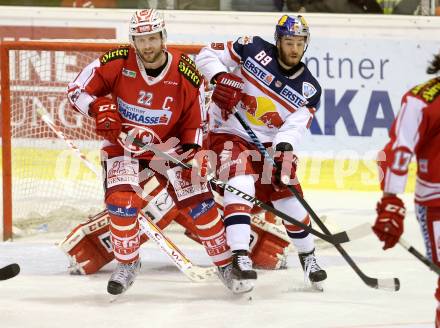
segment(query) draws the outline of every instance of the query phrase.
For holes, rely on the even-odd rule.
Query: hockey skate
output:
[[[116,269],[112,274],[108,283],[107,288],[108,293],[114,295],[119,295],[126,292],[127,289],[133,284],[136,277],[140,270],[141,264],[140,260],[129,264],[118,263]]]
[[[323,287],[322,285],[323,281],[327,278],[327,274],[325,270],[324,270],[318,265],[317,260],[314,253],[314,249],[310,252],[306,253],[298,253],[300,262],[304,271],[304,278],[306,285],[311,285],[315,289],[319,291],[323,291]]]
[[[233,256],[232,263],[226,266],[218,268],[220,278],[227,288],[231,290],[235,294],[240,294],[252,291],[254,286],[254,282],[257,278],[257,273],[252,268],[252,262],[248,255],[248,251],[240,250],[234,252]]]

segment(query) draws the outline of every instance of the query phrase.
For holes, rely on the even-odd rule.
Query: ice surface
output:
[[[380,244],[373,235],[343,246],[368,276],[385,278],[398,277],[401,282],[401,290],[397,292],[379,291],[366,286],[357,276],[333,247],[318,249],[317,254],[323,267],[327,270],[329,276],[323,294],[303,291],[303,275],[296,255],[293,251],[289,257],[289,269],[281,271],[258,271],[259,278],[251,298],[231,295],[219,281],[197,284],[189,282],[151,242],[141,248],[143,268],[140,275],[131,289],[115,303],[109,303],[110,298],[106,291],[106,284],[115,263],[108,264],[99,274],[88,276],[71,276],[66,273],[67,259],[53,244],[62,239],[63,235],[43,235],[25,238],[9,243],[0,243],[0,267],[16,261],[22,268],[20,275],[10,280],[0,282],[0,327],[55,327],[59,328],[80,327],[188,327],[225,328],[244,327],[365,328],[369,327],[404,328],[420,328],[433,327],[433,323],[436,303],[433,296],[436,284],[436,275],[400,246],[386,252],[382,251]],[[344,229],[366,222],[373,222],[375,214],[374,209],[380,193],[368,192],[321,192],[307,192],[307,199],[319,215],[326,215]],[[423,242],[414,214],[411,195],[404,196],[408,208],[404,238],[424,254]],[[209,260],[200,246],[173,232],[170,236],[197,265],[209,265]]]

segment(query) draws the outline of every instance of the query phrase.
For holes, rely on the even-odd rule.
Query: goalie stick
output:
[[[0,281],[9,279],[14,277],[19,274],[20,270],[20,266],[18,264],[14,263],[12,264],[10,264],[2,268],[0,268]]]
[[[365,234],[365,230],[364,225],[356,227],[346,231],[338,232],[340,233],[326,235],[293,218],[269,205],[248,194],[247,194],[236,188],[221,181],[216,179],[213,174],[208,174],[207,180],[223,189],[227,190],[267,211],[272,213],[281,218],[282,218],[291,223],[301,227],[310,233],[332,244],[336,244],[348,242],[354,239],[361,237]],[[173,156],[149,144],[144,143],[140,140],[131,136],[129,137],[125,132],[121,132],[119,136],[123,141],[136,146],[144,150],[153,152],[157,155],[172,162],[185,169],[190,169],[193,167],[187,163],[185,163]]]
[[[165,252],[167,256],[171,259],[178,269],[193,282],[202,282],[210,280],[214,277],[217,277],[215,267],[202,267],[194,265],[184,254],[161,230],[149,217],[142,213],[139,223],[142,231],[144,233],[157,244],[160,249]],[[73,143],[65,137],[53,121],[48,112],[43,108],[38,108],[37,112],[50,129],[56,134],[58,138],[62,139],[79,159],[99,178],[100,177],[100,173],[97,169]]]
[[[400,238],[399,240],[399,244],[423,263],[427,266],[438,275],[440,275],[440,267],[424,256],[404,239]]]
[[[380,279],[370,277],[363,273],[353,260],[348,254],[342,246],[338,244],[334,244],[335,247],[350,266],[354,270],[364,283],[370,287],[378,289],[382,289],[398,291],[400,288],[400,282],[398,278]],[[277,167],[276,163],[249,125],[243,119],[235,107],[232,112],[242,126],[262,155],[275,167]],[[330,235],[331,233],[309,205],[296,189],[289,185],[287,185],[288,189],[292,192],[322,231],[327,235]],[[371,230],[370,224],[360,226],[364,229],[368,229],[368,234]]]

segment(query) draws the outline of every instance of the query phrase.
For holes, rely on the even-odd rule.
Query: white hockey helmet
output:
[[[130,20],[129,29],[129,35],[132,42],[135,35],[136,36],[146,35],[161,32],[162,39],[166,42],[166,33],[164,17],[162,13],[155,9],[144,9],[140,10],[137,10],[133,15]]]

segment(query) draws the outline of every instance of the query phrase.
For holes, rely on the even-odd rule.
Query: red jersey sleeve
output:
[[[407,180],[408,172],[408,168],[412,157],[415,152],[418,143],[420,139],[424,134],[425,125],[424,123],[424,109],[427,105],[424,101],[410,92],[403,96],[400,110],[395,120],[392,125],[390,132],[390,140],[379,154],[378,163],[381,169],[380,175],[381,181],[381,187],[382,191],[396,194],[404,192]]]
[[[202,147],[203,137],[203,125],[206,121],[207,117],[204,101],[204,84],[202,75],[198,71],[193,61],[185,55],[181,55],[179,63],[179,70],[183,75],[182,81],[183,83],[183,98],[182,100],[184,104],[179,121],[178,133],[181,144],[196,144]]]
[[[71,83],[69,83],[67,93],[68,99],[73,108],[84,115],[88,115],[89,105],[98,97],[104,96],[110,93],[121,72],[122,67],[124,60],[128,58],[130,47],[122,47],[108,51],[85,67]]]

